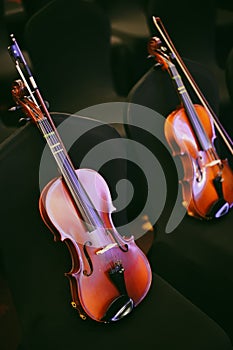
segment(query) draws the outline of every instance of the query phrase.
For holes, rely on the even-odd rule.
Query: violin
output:
[[[120,320],[129,314],[145,297],[150,288],[152,276],[151,269],[146,256],[136,244],[133,237],[124,237],[118,233],[112,221],[111,214],[114,209],[107,183],[99,173],[91,169],[75,169],[52,119],[29,68],[15,39],[12,34],[13,44],[8,48],[17,70],[22,78],[14,81],[12,87],[12,95],[16,104],[21,107],[27,118],[35,123],[47,143],[60,172],[61,176],[54,179],[46,185],[40,196],[39,203],[39,209],[42,219],[54,235],[55,241],[62,241],[67,245],[72,261],[71,270],[65,274],[69,278],[72,300],[71,305],[76,309],[83,320],[89,318],[99,322],[108,323]]]
[[[170,53],[158,37],[152,37],[148,43],[148,51],[151,57],[153,57],[162,68],[168,72],[174,83],[175,88],[180,98],[181,103],[179,107],[168,115],[165,122],[164,129],[165,136],[174,156],[180,157],[183,166],[184,176],[181,181],[183,200],[183,205],[187,210],[188,215],[198,218],[207,219],[218,218],[228,213],[233,204],[233,172],[228,163],[228,159],[221,159],[217,153],[214,143],[216,136],[214,125],[214,120],[225,142],[232,154],[232,141],[228,135],[220,124],[219,120],[212,114],[206,101],[192,78],[191,82],[203,104],[193,104],[184,84],[174,61],[181,64],[184,72],[187,72],[187,68],[185,67],[166,32],[162,26],[159,18],[153,18],[155,23],[169,47]],[[190,73],[185,77],[190,78]]]

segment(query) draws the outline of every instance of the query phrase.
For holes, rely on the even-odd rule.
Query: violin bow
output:
[[[46,104],[43,98],[42,97],[38,87],[30,69],[18,44],[13,34],[10,35],[12,42],[12,44],[8,47],[8,51],[23,82],[29,93],[32,100],[36,105],[36,106],[42,110],[43,114],[45,114],[48,119],[53,126],[54,126],[54,124],[50,114],[46,106]]]
[[[45,102],[41,94],[34,78],[30,69],[20,48],[13,34],[11,34],[10,37],[12,41],[12,45],[8,46],[8,51],[23,82],[32,100],[35,104],[41,111],[46,117],[53,128],[58,138],[60,138],[57,132],[57,129],[49,112]],[[64,151],[68,159],[69,159],[68,155],[61,139],[60,142],[63,146]]]
[[[203,106],[212,118],[216,128],[224,141],[230,152],[233,156],[233,142],[221,123],[202,93],[193,78],[176,49],[163,24],[160,18],[153,16],[152,18],[155,25],[158,31],[172,54],[172,58],[176,60],[187,79],[196,94]]]

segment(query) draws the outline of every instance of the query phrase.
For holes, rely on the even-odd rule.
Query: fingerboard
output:
[[[200,145],[202,150],[207,150],[212,147],[211,141],[209,139],[204,129],[196,112],[195,108],[187,91],[183,83],[182,79],[177,70],[175,65],[171,62],[168,61],[169,73],[174,82],[176,86],[177,91],[180,96],[182,102],[189,119],[194,132]]]

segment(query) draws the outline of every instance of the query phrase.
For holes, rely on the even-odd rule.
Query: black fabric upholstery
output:
[[[226,82],[230,97],[230,109],[233,110],[233,47],[229,52],[226,62],[225,75]],[[229,134],[232,140],[233,130],[232,113],[229,113],[229,118],[227,123],[228,129],[227,129]]]
[[[228,58],[227,56],[226,73],[225,71],[227,85],[231,99],[232,104],[233,102],[233,48],[232,48],[229,53]]]
[[[131,315],[118,323],[111,325],[105,325],[89,321],[82,321],[70,305],[70,294],[68,282],[63,273],[69,271],[71,265],[70,256],[66,247],[61,242],[54,243],[52,234],[43,223],[38,211],[40,158],[45,144],[34,125],[27,125],[1,145],[0,153],[1,165],[1,197],[4,204],[1,210],[1,259],[4,272],[10,288],[19,319],[22,335],[19,350],[69,350],[80,347],[101,349],[105,346],[115,349],[141,346],[147,348],[155,348],[163,350],[178,349],[228,350],[232,349],[229,339],[221,328],[170,286],[167,282],[157,275],[153,275],[152,287],[148,295]],[[72,130],[80,130],[87,124],[94,127],[88,134],[84,134],[71,149],[71,157],[76,167],[89,149],[103,140],[120,137],[115,130],[105,125],[97,124],[90,119],[74,117],[71,124]],[[102,173],[111,189],[117,173],[120,178],[125,176],[125,166],[113,163],[109,171],[103,169]],[[65,119],[61,116],[54,117],[56,125]],[[113,148],[107,151],[115,153]],[[53,176],[57,176],[56,168]],[[114,218],[115,221],[123,218]]]
[[[152,35],[160,36],[152,20],[152,16],[156,16],[160,17],[172,41],[180,55],[187,58],[201,63],[206,66],[213,76],[218,82],[220,98],[220,113],[222,122],[228,121],[228,114],[233,113],[229,108],[229,96],[224,75],[224,67],[220,67],[216,56],[222,57],[223,51],[217,41],[216,33],[217,29],[216,26],[217,2],[214,0],[208,0],[204,2],[200,0],[187,3],[185,0],[180,0],[171,3],[167,7],[167,3],[156,0],[148,0],[146,12],[149,26]],[[221,38],[222,42],[226,43],[227,39]]]
[[[205,63],[213,63],[215,60],[215,19],[216,13],[215,0],[208,0],[203,3],[201,0],[188,3],[183,0],[179,0],[168,5],[162,2],[155,0],[148,0],[146,9],[148,24],[152,33],[158,33],[152,20],[152,16],[160,17],[166,29],[178,51],[182,55],[187,58]]]
[[[132,87],[150,67],[150,65],[147,59],[147,50],[146,52],[147,42],[150,34],[145,13],[145,8],[147,1],[143,0],[121,0],[115,1],[95,0],[102,7],[109,18],[111,26],[113,41],[115,37],[119,38],[126,48],[128,52],[125,54],[124,60],[128,59],[129,63],[127,66],[127,79],[123,79],[121,72],[119,76],[121,80],[125,80],[127,83],[124,90],[127,94]],[[122,60],[118,59],[115,63],[116,69],[120,70],[123,64],[120,64]]]
[[[39,10],[44,6],[50,2],[52,0],[34,0],[33,2],[29,0],[22,0],[22,4],[26,12],[28,17],[29,17]]]
[[[110,57],[110,26],[108,18],[104,12],[95,4],[91,2],[71,0],[68,7],[65,0],[53,1],[32,16],[26,26],[25,33],[25,39],[36,77],[44,95],[49,102],[52,110],[67,112],[73,112],[94,104],[122,99],[117,94],[113,84]]]
[[[167,151],[155,140],[148,133],[144,133],[132,127],[128,127],[128,136],[144,145],[152,151],[161,164],[166,175],[168,189],[167,200],[163,213],[155,225],[157,234],[152,248],[149,253],[154,271],[167,280],[193,302],[221,324],[233,340],[233,326],[232,322],[233,302],[231,297],[233,288],[232,272],[233,262],[233,242],[232,231],[233,215],[232,210],[223,218],[209,222],[199,220],[186,216],[172,234],[165,234],[165,228],[173,207],[178,189],[178,179],[173,159]],[[151,108],[166,117],[179,105],[179,100],[168,74],[157,68],[149,71],[135,86],[129,95],[130,102]],[[211,74],[201,65],[189,60],[184,60],[188,68],[215,112],[218,112],[219,101],[217,85]],[[126,115],[128,123],[134,124],[134,115],[133,111]],[[225,149],[220,141],[217,148],[220,154],[224,159]]]

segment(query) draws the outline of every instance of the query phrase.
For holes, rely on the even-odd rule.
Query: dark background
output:
[[[12,81],[18,77],[7,51],[10,33],[14,33],[23,50],[44,94],[49,101],[51,110],[72,112],[97,103],[116,101],[127,101],[130,92],[135,85],[153,65],[153,61],[147,59],[147,42],[149,37],[156,34],[151,19],[152,15],[160,16],[179,52],[183,57],[197,62],[206,68],[215,81],[218,94],[216,106],[220,120],[231,135],[233,130],[232,113],[232,82],[226,75],[232,64],[229,58],[233,45],[233,6],[231,1],[199,1],[187,2],[182,0],[169,2],[149,1],[109,1],[99,0],[93,1],[99,10],[103,25],[99,26],[93,11],[93,17],[78,19],[83,29],[78,40],[79,50],[75,49],[74,37],[67,37],[63,28],[54,23],[52,16],[37,16],[38,11],[50,1],[44,0],[39,1],[7,0],[0,3],[1,20],[0,31],[0,142],[4,142],[22,127],[18,122],[21,113],[12,114],[7,110],[13,104],[10,92]],[[229,336],[233,340],[232,309],[232,252],[232,221],[217,222],[209,225],[187,221],[170,239],[162,237],[158,234],[150,252],[153,268],[222,326]],[[0,342],[5,345],[4,349],[15,350],[21,333],[6,276],[2,275],[0,283]],[[62,14],[63,26],[76,26],[76,14],[71,19],[71,11],[68,0]],[[122,126],[116,125],[117,130],[124,138],[126,131]],[[206,235],[198,240],[199,234],[204,230]],[[189,246],[186,231],[189,231],[191,242]],[[72,51],[67,50],[68,44],[74,46]],[[184,261],[187,267],[182,270]],[[189,254],[187,258],[187,246]],[[222,238],[218,235],[223,233]]]

